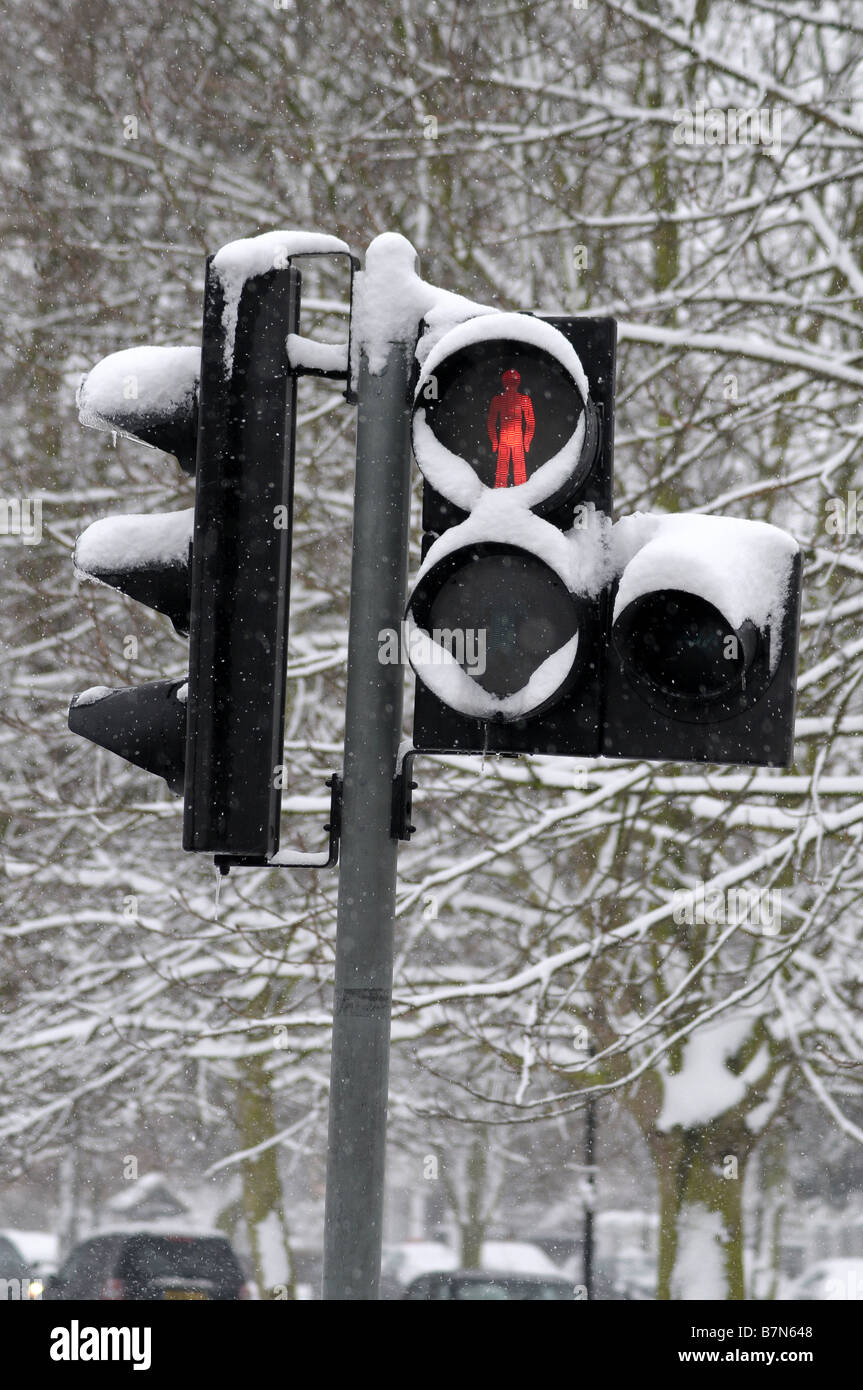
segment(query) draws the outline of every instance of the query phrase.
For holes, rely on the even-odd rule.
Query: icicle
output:
[[[223,878],[224,876],[217,867],[216,872],[214,899],[214,920],[219,921],[220,900]]]

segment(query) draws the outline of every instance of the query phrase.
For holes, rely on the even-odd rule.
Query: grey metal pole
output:
[[[588,1194],[584,1212],[583,1256],[583,1280],[587,1300],[592,1300],[594,1291],[594,1251],[595,1153],[595,1136],[596,1120],[595,1101],[592,1097],[587,1100],[585,1120],[585,1165],[587,1169]]]
[[[407,586],[410,485],[409,413],[410,345],[394,343],[381,374],[372,375],[363,352],[360,357],[353,549],[350,607],[341,860],[338,903],[325,1226],[323,1297],[328,1300],[376,1300],[379,1291],[393,959],[393,929],[398,841],[391,836],[392,790],[402,723],[403,671],[400,664],[380,664],[380,631],[386,627],[401,633]]]
[[[594,1229],[596,1186],[595,1153],[596,1141],[596,1097],[591,1094],[586,1101],[584,1144],[584,1160],[586,1171],[586,1188],[583,1236],[583,1281],[587,1300],[592,1300],[594,1292]],[[589,1055],[593,1057],[594,1049],[592,1043],[589,1047]]]

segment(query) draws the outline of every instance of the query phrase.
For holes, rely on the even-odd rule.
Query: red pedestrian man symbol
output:
[[[512,461],[513,485],[526,483],[525,455],[529,452],[535,430],[535,415],[530,397],[519,392],[520,374],[514,369],[507,369],[502,374],[503,392],[493,397],[489,410],[487,424],[490,441],[497,456],[495,488],[509,487],[509,466]]]

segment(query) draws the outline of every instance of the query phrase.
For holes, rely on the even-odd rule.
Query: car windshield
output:
[[[142,1236],[130,1239],[124,1250],[120,1271],[120,1278],[139,1282],[151,1280],[172,1279],[205,1280],[221,1283],[233,1281],[241,1282],[242,1275],[235,1257],[228,1243],[216,1237],[204,1238],[177,1236]]]
[[[550,1281],[507,1279],[489,1279],[488,1281],[477,1279],[454,1284],[454,1299],[487,1301],[502,1300],[525,1301],[572,1300],[573,1294],[572,1287],[559,1281]]]

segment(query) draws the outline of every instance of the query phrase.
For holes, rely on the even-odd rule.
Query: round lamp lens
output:
[[[682,591],[660,590],[633,601],[623,612],[614,627],[615,645],[627,669],[667,695],[683,699],[718,698],[738,684],[745,669],[747,655],[737,634],[715,607],[702,598]]]
[[[540,666],[575,636],[578,628],[576,603],[562,581],[545,563],[526,552],[472,555],[450,572],[430,601],[422,624],[435,642],[446,649],[485,691],[503,699],[523,689]]]

